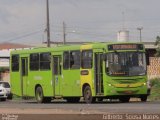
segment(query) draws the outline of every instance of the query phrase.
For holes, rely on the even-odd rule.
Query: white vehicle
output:
[[[0,100],[2,101],[6,101],[7,97],[9,99],[12,99],[12,96],[9,83],[8,82],[0,81]]]

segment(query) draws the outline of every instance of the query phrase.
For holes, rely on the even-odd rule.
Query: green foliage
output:
[[[156,51],[157,51],[155,55],[155,56],[160,57],[160,37],[158,36],[157,35],[155,44],[157,47]]]
[[[151,87],[152,85],[151,91],[151,95],[149,97],[150,100],[153,101],[160,101],[160,78],[156,78],[156,79],[151,80]]]

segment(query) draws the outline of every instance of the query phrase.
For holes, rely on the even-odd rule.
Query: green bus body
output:
[[[10,63],[10,75],[11,89],[12,93],[21,96],[26,97],[24,96],[36,97],[37,102],[50,102],[52,98],[65,98],[69,101],[73,102],[78,101],[80,97],[84,97],[86,102],[94,102],[96,97],[98,100],[102,100],[103,98],[112,99],[119,99],[123,102],[128,102],[130,97],[136,97],[141,98],[142,101],[146,101],[147,97],[147,78],[146,71],[145,54],[145,50],[143,44],[139,43],[90,43],[92,44],[72,45],[67,45],[48,48],[38,48],[30,49],[16,50],[11,52]],[[140,65],[132,67],[128,67],[127,62],[131,57],[137,60]],[[136,61],[132,60],[133,64]],[[137,58],[133,56],[139,56]]]

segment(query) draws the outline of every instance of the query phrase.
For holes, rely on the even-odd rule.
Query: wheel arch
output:
[[[36,96],[36,90],[39,86],[40,87],[42,88],[43,91],[43,89],[41,85],[40,84],[36,84],[35,87],[34,92]]]

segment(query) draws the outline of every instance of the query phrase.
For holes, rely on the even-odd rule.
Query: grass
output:
[[[160,78],[154,78],[156,79],[152,79],[151,82],[150,80],[152,88],[151,89],[151,93],[149,97],[148,98],[152,101],[160,101]]]

